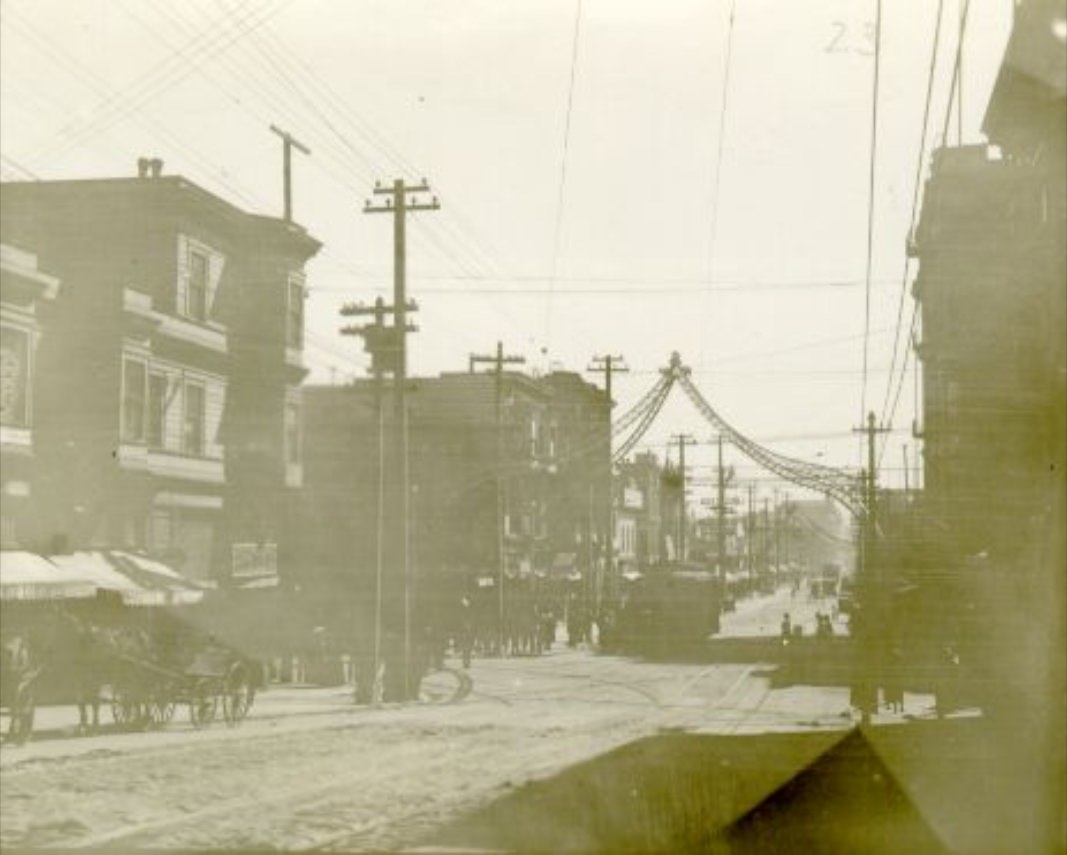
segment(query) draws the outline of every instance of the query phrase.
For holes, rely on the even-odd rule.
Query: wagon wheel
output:
[[[246,716],[253,702],[255,691],[250,678],[247,667],[242,663],[235,663],[230,669],[226,677],[222,696],[224,717],[227,723],[231,725],[239,724]]]
[[[32,681],[24,681],[17,686],[9,711],[10,720],[9,729],[9,739],[15,744],[21,745],[29,741],[33,728],[36,703],[36,698]]]
[[[122,728],[128,728],[137,726],[141,718],[141,704],[135,700],[130,692],[124,688],[114,687],[112,692],[111,709],[113,719],[116,724]]]
[[[218,701],[218,697],[204,681],[195,686],[193,697],[189,703],[190,720],[195,728],[200,729],[208,726],[215,719]]]
[[[149,713],[152,723],[156,726],[162,726],[168,723],[172,720],[176,707],[176,703],[172,696],[166,694],[162,694],[149,703]]]

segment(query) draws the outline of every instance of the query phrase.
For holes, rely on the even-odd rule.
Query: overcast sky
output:
[[[139,155],[163,157],[167,174],[182,174],[239,206],[262,213],[281,213],[281,152],[268,124],[282,125],[311,148],[312,156],[294,155],[295,217],[327,246],[309,268],[308,353],[314,383],[366,373],[360,342],[338,336],[340,304],[391,293],[390,218],[360,213],[375,179],[428,178],[442,210],[413,215],[409,227],[409,291],[421,306],[410,350],[414,374],[465,369],[469,352],[490,352],[498,339],[535,368],[585,369],[594,354],[623,354],[632,370],[615,381],[620,413],[651,385],[672,351],[679,351],[709,401],[742,432],[785,454],[858,467],[861,406],[875,3],[850,0],[399,0],[2,0],[3,179],[129,176]],[[889,378],[937,3],[931,0],[884,3],[866,408],[882,412]],[[1012,0],[974,0],[963,52],[963,141],[979,143],[981,120],[1010,26]],[[940,139],[958,33],[958,0],[946,0],[929,139]],[[907,380],[883,460],[882,482],[902,486],[902,442],[914,457],[912,384]],[[662,454],[668,434],[684,430],[709,443],[711,431],[678,396],[646,441]],[[699,468],[712,463],[710,444],[689,453]],[[734,458],[743,477],[755,471]],[[904,299],[905,328],[913,302]]]

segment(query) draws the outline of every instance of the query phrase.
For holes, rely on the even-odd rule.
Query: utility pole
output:
[[[784,529],[785,547],[784,551],[787,570],[791,570],[790,565],[791,561],[790,546],[792,519],[790,508],[788,492],[784,492],[783,504],[784,508]],[[791,577],[790,582],[793,581]]]
[[[868,415],[866,427],[853,428],[853,433],[864,433],[867,439],[868,463],[864,485],[866,513],[865,517],[864,534],[865,545],[869,547],[874,537],[874,528],[877,518],[876,514],[877,509],[876,440],[877,434],[889,432],[889,428],[884,426],[878,426],[876,414],[872,411]],[[869,549],[865,549],[865,560],[869,560],[870,556]]]
[[[861,542],[861,561],[860,565],[861,603],[864,617],[859,642],[873,674],[865,674],[856,687],[864,723],[869,723],[871,713],[877,708],[877,691],[882,672],[883,642],[885,637],[886,599],[882,563],[873,554],[877,516],[876,434],[888,432],[888,427],[879,427],[874,412],[868,412],[866,427],[853,428],[853,432],[866,434],[868,449],[868,468],[861,476],[865,494],[865,512]]]
[[[378,297],[373,306],[358,304],[344,304],[340,310],[341,316],[373,316],[373,323],[361,326],[350,325],[340,328],[341,335],[355,335],[364,338],[364,349],[372,358],[369,372],[373,378],[375,410],[377,421],[377,469],[375,593],[372,669],[370,681],[362,679],[357,682],[357,701],[375,702],[381,698],[375,688],[382,663],[382,625],[383,577],[385,551],[384,534],[384,521],[388,513],[386,506],[386,433],[384,398],[384,375],[395,363],[396,338],[393,329],[385,326],[386,312],[392,310],[385,303],[382,297]],[[415,310],[414,304],[409,304],[409,310]],[[408,331],[414,328],[409,324]]]
[[[764,496],[763,503],[763,507],[761,533],[761,549],[763,564],[768,572],[770,568],[770,546],[769,499]]]
[[[619,372],[628,372],[629,368],[625,364],[622,355],[602,355],[593,356],[593,364],[586,369],[594,373],[603,373],[605,377],[605,393],[607,405],[606,482],[604,499],[606,508],[605,565],[610,591],[609,597],[614,598],[617,587],[617,581],[615,569],[614,479],[611,442],[611,417],[614,404],[612,389],[613,374]],[[597,583],[597,612],[599,613],[599,600],[603,583]]]
[[[469,354],[469,368],[472,373],[477,364],[487,363],[492,365],[495,378],[495,413],[497,444],[496,455],[496,541],[498,565],[498,632],[499,654],[504,656],[504,627],[505,605],[504,585],[505,577],[505,556],[503,523],[505,503],[504,494],[503,415],[502,405],[503,373],[505,364],[525,364],[525,358],[517,355],[505,355],[502,342],[498,341],[495,355]]]
[[[755,585],[754,558],[755,512],[755,485],[749,484],[747,488],[746,540],[746,550],[747,562],[750,580],[750,584],[754,593]]]
[[[294,147],[306,155],[311,155],[310,149],[296,139],[289,133],[272,124],[269,129],[283,140],[283,177],[284,199],[284,220],[292,223],[292,193],[291,170],[291,151]]]
[[[779,490],[775,487],[774,494],[774,512],[773,523],[774,551],[775,571],[774,575],[776,588],[780,585],[781,562],[780,541],[780,522],[781,508],[779,494]]]
[[[674,434],[671,438],[679,444],[679,463],[681,488],[680,505],[679,548],[679,562],[684,562],[687,556],[686,549],[687,523],[686,482],[686,446],[696,444],[695,438],[688,434]]]
[[[717,438],[717,502],[716,506],[717,520],[717,552],[720,581],[725,585],[726,577],[726,518],[727,514],[726,499],[726,491],[727,485],[733,478],[733,471],[727,472],[724,467],[723,456],[723,438],[721,434]]]
[[[417,306],[406,298],[406,216],[421,211],[438,210],[440,206],[435,196],[426,204],[414,194],[430,192],[425,178],[414,186],[398,178],[389,187],[376,182],[373,194],[387,197],[383,204],[375,205],[369,200],[365,201],[364,214],[392,214],[394,239],[394,289],[392,306],[393,322],[391,329],[383,328],[384,304],[374,308],[348,307],[351,314],[374,314],[378,322],[357,332],[380,348],[371,355],[377,357],[382,369],[393,373],[394,411],[394,438],[392,459],[393,511],[388,517],[393,529],[389,541],[391,545],[390,589],[399,588],[396,596],[390,598],[389,628],[402,625],[403,642],[402,652],[394,650],[392,638],[385,653],[388,696],[409,700],[416,696],[418,688],[416,676],[413,672],[411,620],[411,568],[409,552],[410,526],[409,512],[410,498],[407,403],[407,361],[406,334],[416,329],[407,320],[408,312],[417,310]],[[394,614],[398,601],[403,615]]]
[[[962,146],[963,122],[963,79],[964,75],[963,56],[963,48],[966,20],[966,7],[970,0],[962,0],[959,4],[958,20],[959,24],[958,31],[959,46],[958,52],[957,93],[957,145]]]

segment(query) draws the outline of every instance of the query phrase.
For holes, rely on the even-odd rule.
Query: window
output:
[[[167,377],[163,374],[151,373],[149,377],[146,435],[147,444],[153,448],[163,448],[165,443],[165,426],[167,395]]]
[[[186,315],[193,320],[202,321],[206,320],[209,272],[209,256],[201,251],[192,250],[189,257],[189,277],[187,299]]]
[[[299,430],[299,406],[294,403],[287,403],[285,410],[285,452],[287,464],[296,464],[300,463]]]
[[[28,415],[27,396],[29,373],[29,336],[24,331],[5,326],[0,328],[0,423],[16,427],[25,427],[29,420]]]
[[[143,442],[145,438],[145,404],[147,373],[145,363],[138,360],[126,359],[123,368],[122,425],[122,438],[127,441],[136,442]]]
[[[204,452],[205,422],[205,394],[203,385],[195,383],[186,383],[184,393],[183,448],[183,453],[189,456],[202,456]]]
[[[303,345],[304,309],[304,290],[301,283],[291,277],[288,283],[287,299],[286,342],[287,346],[300,349]]]

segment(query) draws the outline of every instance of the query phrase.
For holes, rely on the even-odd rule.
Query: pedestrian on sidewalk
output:
[[[885,703],[891,712],[898,713],[904,713],[904,690],[903,683],[904,663],[903,654],[899,647],[895,646],[890,649],[883,685],[883,690]]]

